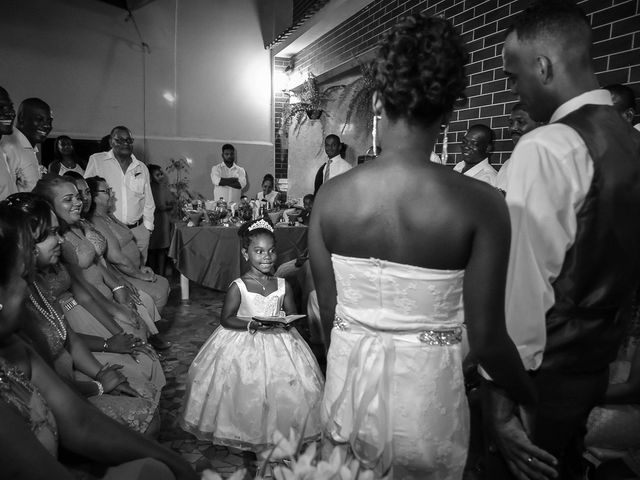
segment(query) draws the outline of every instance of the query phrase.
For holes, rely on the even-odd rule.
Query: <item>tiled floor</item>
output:
[[[224,299],[224,293],[191,284],[191,302],[187,305],[181,305],[178,279],[173,279],[170,299],[163,311],[163,317],[172,321],[171,327],[164,335],[167,340],[173,342],[173,346],[162,354],[167,383],[161,398],[160,409],[162,423],[158,441],[164,445],[178,452],[192,464],[198,472],[208,468],[216,471],[226,479],[234,472],[243,466],[243,458],[240,451],[213,445],[209,442],[200,441],[180,428],[177,421],[185,390],[186,375],[189,367],[200,347],[219,324],[219,315]]]

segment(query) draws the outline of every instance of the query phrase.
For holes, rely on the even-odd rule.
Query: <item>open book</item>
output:
[[[252,319],[260,322],[265,325],[288,325],[293,322],[302,318],[306,317],[306,315],[287,315],[285,316],[256,316],[252,317]]]

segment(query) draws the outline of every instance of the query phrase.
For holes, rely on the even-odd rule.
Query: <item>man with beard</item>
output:
[[[540,123],[533,120],[530,116],[526,107],[523,102],[517,102],[512,108],[509,120],[509,131],[514,147],[523,135],[540,125]],[[498,172],[497,179],[497,188],[506,193],[507,178],[507,174],[510,164],[508,159],[502,166]]]
[[[133,154],[133,139],[128,128],[124,126],[118,126],[113,128],[110,134],[110,142],[111,150],[94,154],[90,157],[84,176],[88,178],[94,176],[103,177],[112,189],[115,200],[115,208],[114,215],[130,229],[146,263],[150,234],[154,227],[154,217],[155,205],[150,185],[150,176],[147,166],[136,158]]]
[[[481,124],[477,124],[470,127],[462,140],[461,152],[462,156],[462,160],[455,165],[454,170],[465,175],[487,183],[496,187],[497,171],[489,164],[489,159],[493,149],[494,132],[488,127]]]
[[[39,156],[39,145],[46,139],[52,128],[53,119],[49,105],[39,98],[28,98],[22,102],[18,109],[16,127],[10,135],[5,135],[0,142],[0,148],[6,153],[9,167],[15,177],[18,191],[31,191],[42,175],[46,172],[46,168],[41,166]]]
[[[14,108],[8,93],[4,88],[0,87],[0,139],[5,135],[10,135],[13,131],[13,123],[15,116]],[[0,200],[3,200],[13,193],[17,192],[15,178],[8,165],[5,153],[0,148]]]
[[[640,276],[640,186],[639,137],[629,134],[629,126],[612,106],[610,92],[600,89],[591,57],[592,33],[588,18],[572,0],[537,1],[525,9],[507,31],[502,54],[504,71],[513,94],[527,105],[532,120],[549,123],[528,133],[518,143],[512,155],[506,199],[512,228],[505,306],[507,328],[536,387],[539,399],[533,416],[519,414],[518,404],[489,381],[485,386],[485,417],[505,462],[501,465],[496,454],[487,458],[487,478],[500,479],[508,476],[502,467],[507,466],[517,478],[541,478],[584,479],[583,453],[587,418],[592,408],[602,401],[607,385],[609,364],[615,358],[626,327],[621,317],[630,305]]]

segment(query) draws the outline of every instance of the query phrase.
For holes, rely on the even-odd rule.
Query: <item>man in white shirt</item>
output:
[[[523,102],[519,102],[512,107],[512,108],[509,120],[509,131],[514,147],[523,135],[540,125],[540,123],[533,120],[530,116],[526,107]],[[496,184],[497,188],[506,193],[507,173],[509,169],[510,162],[508,158],[498,171]]]
[[[235,163],[235,149],[233,145],[229,144],[222,145],[222,156],[223,162],[213,166],[211,172],[211,178],[214,188],[214,200],[220,200],[221,198],[228,203],[232,202],[239,203],[242,191],[247,185],[246,170]]]
[[[582,455],[587,418],[592,408],[602,400],[607,387],[609,363],[615,358],[625,325],[617,316],[631,300],[640,271],[640,261],[637,247],[640,243],[640,193],[634,182],[640,174],[640,163],[634,157],[640,149],[640,141],[629,134],[624,121],[612,107],[609,92],[599,89],[590,56],[592,36],[587,16],[570,0],[538,1],[523,11],[507,31],[503,52],[504,71],[512,91],[527,105],[532,119],[550,123],[535,129],[519,141],[512,155],[506,194],[512,229],[505,309],[508,330],[538,390],[539,400],[535,417],[524,415],[526,430],[517,415],[518,407],[489,381],[485,389],[485,417],[494,431],[496,443],[510,470],[521,478],[548,478],[555,475],[568,480],[584,478]],[[487,479],[510,478],[498,467],[495,454],[487,457]]]
[[[5,135],[10,135],[13,131],[13,122],[16,116],[13,105],[8,93],[4,88],[0,87],[0,139]],[[15,178],[11,170],[8,165],[6,156],[3,150],[0,148],[0,200],[4,200],[10,195],[17,192],[17,188]]]
[[[318,170],[314,182],[314,196],[322,184],[330,179],[335,177],[347,171],[352,168],[352,165],[341,157],[342,142],[338,136],[334,134],[330,134],[325,139],[325,152],[327,155],[328,159]]]
[[[12,134],[4,136],[0,142],[0,148],[5,152],[9,166],[16,180],[17,188],[20,192],[31,191],[42,175],[46,173],[46,168],[41,165],[39,146],[46,138],[51,131],[53,118],[49,104],[38,98],[28,98],[23,101],[19,107],[17,115],[16,124]]]
[[[481,124],[477,124],[470,127],[462,140],[461,153],[463,159],[454,166],[454,170],[465,175],[487,183],[495,187],[497,178],[497,171],[489,164],[489,158],[493,150],[493,141],[494,135],[492,130],[486,126]]]
[[[111,130],[110,141],[111,151],[93,154],[89,159],[85,174],[85,178],[96,176],[103,177],[112,189],[115,200],[115,208],[114,215],[122,222],[128,226],[135,238],[138,248],[141,252],[145,262],[147,256],[150,234],[154,227],[154,217],[155,205],[150,185],[150,176],[147,166],[136,158],[133,154],[133,139],[128,128],[124,126],[118,126]]]

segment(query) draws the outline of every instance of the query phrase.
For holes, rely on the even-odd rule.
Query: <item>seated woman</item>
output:
[[[279,192],[274,189],[275,181],[274,177],[270,174],[266,174],[263,179],[261,186],[262,186],[262,191],[258,192],[257,197],[258,201],[264,201],[268,203],[268,208],[272,208],[276,200]]]
[[[82,208],[80,224],[85,231],[91,231],[87,238],[93,244],[98,255],[109,257],[104,262],[105,267],[119,282],[131,291],[138,304],[142,304],[145,308],[140,310],[141,317],[146,322],[150,332],[149,343],[159,351],[170,347],[171,343],[163,340],[159,334],[155,323],[162,319],[158,309],[165,305],[169,290],[168,281],[163,278],[166,282],[166,295],[161,294],[164,288],[162,280],[155,288],[140,289],[130,281],[131,277],[123,274],[112,262],[114,256],[109,254],[109,249],[105,249],[106,238],[92,223],[86,220],[93,208],[93,196],[86,180],[75,172],[67,172],[64,176],[69,178],[76,187],[82,202]],[[155,294],[156,299],[147,292],[151,289]],[[119,246],[111,242],[114,249]]]
[[[54,145],[54,161],[49,166],[49,172],[58,175],[63,175],[68,171],[76,172],[81,175],[84,175],[84,170],[79,163],[74,147],[72,139],[64,134],[56,138]]]
[[[96,463],[92,477],[128,480],[174,479],[195,480],[199,477],[185,460],[172,451],[112,420],[82,398],[60,379],[39,355],[16,335],[20,322],[21,307],[27,292],[26,278],[32,275],[33,243],[24,214],[14,208],[0,207],[0,280],[0,377],[3,383],[0,391],[0,459],[3,477],[28,479],[37,478],[71,480],[76,477],[57,460],[58,445],[67,451]]]
[[[124,331],[145,340],[157,331],[148,311],[135,296],[135,289],[127,287],[125,281],[109,270],[102,256],[106,248],[106,242],[102,235],[81,219],[82,202],[76,186],[68,177],[46,176],[39,180],[33,192],[43,197],[51,204],[63,230],[62,256],[72,277],[81,278],[89,290],[96,289],[101,295],[95,297],[100,299],[101,304],[114,318]]]
[[[85,179],[92,197],[90,209],[86,217],[105,238],[107,242],[106,257],[107,261],[116,267],[134,286],[150,295],[153,299],[158,310],[162,309],[167,301],[170,289],[168,280],[164,277],[155,274],[151,268],[143,265],[142,256],[130,229],[116,218],[112,213],[115,207],[115,198],[111,193],[111,188],[102,177],[95,176]]]
[[[131,427],[139,431],[145,431],[156,410],[165,378],[156,356],[142,340],[124,332],[99,305],[81,283],[76,282],[75,289],[83,305],[79,304],[70,290],[71,279],[64,265],[59,263],[60,247],[63,241],[59,234],[58,220],[47,202],[36,194],[24,192],[12,195],[4,203],[29,215],[31,227],[36,243],[36,273],[26,305],[32,314],[29,328],[25,329],[45,353],[44,357],[53,360],[55,370],[64,378],[84,382],[96,378],[92,373],[102,364],[118,365],[120,372],[133,388],[124,390],[129,393],[138,393],[144,398],[94,398],[94,402],[109,415],[118,420],[127,421]],[[100,392],[99,386],[94,382],[77,385],[81,393],[91,396]],[[91,314],[89,310],[105,318],[105,322],[112,325],[118,331],[114,336]],[[93,354],[86,352],[86,348],[100,353]],[[104,391],[108,393],[112,389],[104,387]],[[78,337],[75,329],[83,333]]]

